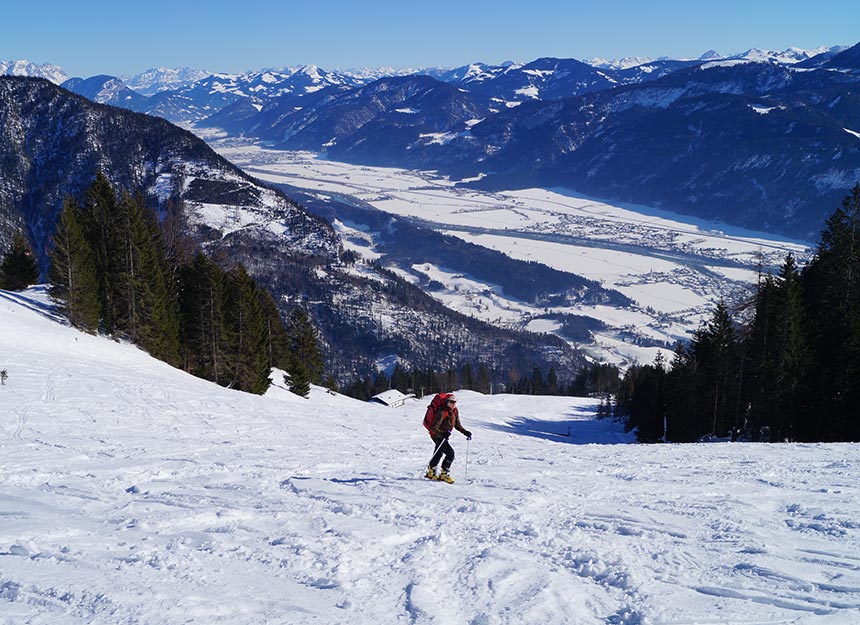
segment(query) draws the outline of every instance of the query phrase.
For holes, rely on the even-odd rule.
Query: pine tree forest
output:
[[[718,304],[709,322],[699,329],[688,344],[679,344],[671,364],[659,359],[650,365],[632,367],[626,372],[617,397],[616,414],[625,418],[643,441],[688,442],[711,437],[763,441],[860,441],[860,245],[860,185],[856,185],[828,220],[811,261],[801,269],[792,256],[788,256],[778,273],[760,278],[751,306],[751,319],[739,324],[725,303]]]
[[[50,294],[75,327],[131,341],[159,359],[221,385],[258,394],[266,391],[272,366],[288,370],[293,365],[292,348],[301,343],[305,363],[316,363],[310,382],[322,378],[320,347],[306,314],[301,336],[291,336],[271,295],[259,287],[241,265],[224,270],[199,250],[189,253],[196,247],[191,241],[180,241],[171,211],[161,224],[141,196],[115,192],[105,175],[99,174],[86,192],[82,202],[67,197],[57,223],[53,243]]]
[[[407,368],[398,362],[390,373],[376,372],[355,381],[344,389],[344,393],[353,397],[366,400],[381,392],[391,389],[420,396],[459,389],[471,390],[486,394],[502,393],[528,395],[543,395],[597,397],[608,403],[611,396],[618,392],[621,382],[619,368],[613,364],[597,363],[583,367],[573,379],[561,381],[552,365],[545,373],[538,367],[533,367],[528,376],[513,367],[505,371],[497,371],[481,361],[475,364],[467,362],[458,368],[436,369]],[[597,415],[603,417],[612,416],[610,411]],[[503,377],[507,382],[493,382]]]

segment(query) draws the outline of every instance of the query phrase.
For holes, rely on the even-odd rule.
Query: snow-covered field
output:
[[[598,201],[563,189],[531,189],[494,193],[465,189],[432,172],[360,166],[326,160],[309,153],[280,151],[220,138],[217,132],[205,135],[217,151],[252,175],[270,183],[291,185],[319,195],[346,194],[389,213],[424,221],[443,232],[504,253],[518,259],[537,262],[595,280],[630,297],[638,306],[622,310],[585,305],[552,308],[549,312],[594,316],[610,325],[607,332],[598,334],[595,346],[584,346],[597,358],[622,364],[635,360],[651,362],[659,349],[641,344],[666,342],[669,346],[689,336],[710,314],[719,298],[733,299],[755,282],[762,268],[779,267],[789,251],[802,260],[809,252],[807,244],[690,218],[646,207]],[[450,307],[489,322],[546,331],[557,329],[534,319],[546,311],[500,295],[496,288],[436,266],[414,266],[411,271],[455,287],[431,293]],[[346,236],[357,251],[370,259],[374,257],[372,237]]]
[[[432,446],[420,423],[426,400],[393,410],[314,390],[309,401],[290,394],[279,380],[264,398],[219,388],[155,361],[133,347],[74,331],[53,319],[42,290],[20,294],[0,291],[0,368],[9,372],[0,396],[0,624],[111,624],[403,624],[844,625],[860,623],[860,446],[729,444],[637,446],[615,423],[594,420],[594,400],[459,393],[463,423],[475,434],[471,443],[455,432],[454,486],[420,478]]]

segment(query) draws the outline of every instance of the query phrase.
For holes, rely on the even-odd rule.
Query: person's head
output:
[[[452,408],[456,407],[456,403],[457,403],[456,397],[452,394],[446,398],[446,403],[448,407]]]

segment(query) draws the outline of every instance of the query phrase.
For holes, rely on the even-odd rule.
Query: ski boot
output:
[[[446,483],[450,484],[454,483],[454,479],[450,475],[447,469],[442,469],[437,479]]]
[[[436,472],[436,471],[435,467],[428,467],[427,471],[425,474],[425,478],[432,480],[437,481],[441,478],[440,477]]]

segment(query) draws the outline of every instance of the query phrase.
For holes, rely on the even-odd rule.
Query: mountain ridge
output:
[[[300,118],[302,131],[284,133],[258,122],[266,115],[250,113],[230,129],[235,133],[256,137],[281,148],[321,152],[334,159],[359,164],[437,169],[456,178],[481,178],[475,184],[485,189],[557,185],[611,200],[627,201],[812,240],[826,217],[859,176],[860,162],[854,133],[860,126],[853,104],[860,76],[849,67],[835,72],[831,66],[807,70],[769,61],[728,59],[676,67],[664,75],[562,99],[526,101],[512,107],[494,97],[471,115],[451,118],[439,128],[416,130],[414,115],[396,115],[405,110],[402,102],[370,112],[355,95],[372,89],[370,85],[301,107],[301,101],[289,101],[287,111],[270,110],[282,124]],[[829,62],[850,65],[854,46]],[[356,124],[335,126],[335,122],[360,111]],[[444,82],[426,83],[441,94]],[[387,78],[372,84],[381,87]]]
[[[475,63],[451,70],[377,78],[372,72],[349,76],[311,66],[207,77],[181,89],[159,91],[142,102],[118,85],[87,90],[85,95],[189,125],[221,128],[236,136],[256,138],[284,149],[309,150],[351,163],[437,169],[456,178],[481,178],[480,186],[560,185],[609,200],[628,201],[804,239],[814,239],[829,211],[859,176],[853,134],[860,128],[850,111],[858,70],[858,47],[835,47],[808,50],[767,51],[754,48],[729,57],[709,53],[691,61],[660,60],[626,69],[598,69],[575,60],[546,58],[497,66]],[[428,95],[416,106],[372,95],[396,84],[427,82]],[[766,165],[785,161],[787,166],[768,169]]]

